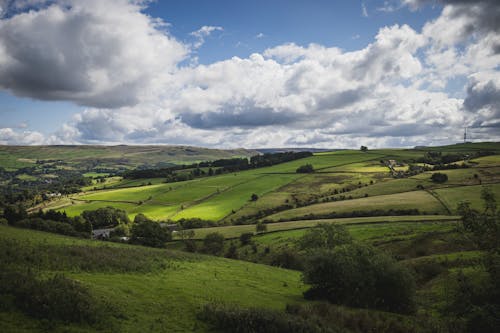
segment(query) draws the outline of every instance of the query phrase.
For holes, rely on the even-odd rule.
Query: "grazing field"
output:
[[[355,240],[372,243],[381,241],[388,242],[396,240],[400,241],[404,239],[411,239],[418,235],[429,232],[442,232],[454,230],[456,227],[456,222],[452,221],[446,221],[434,222],[430,221],[410,222],[401,222],[396,221],[392,222],[382,222],[371,224],[356,223],[347,225],[347,229]],[[254,238],[255,242],[262,245],[271,245],[275,247],[281,247],[295,244],[297,240],[305,234],[306,229],[291,230],[265,234]]]
[[[371,224],[376,229],[382,224],[390,224],[404,222],[411,222],[416,224],[430,222],[453,222],[458,220],[459,216],[439,215],[424,215],[420,216],[393,216],[371,217],[342,218],[334,219],[325,219],[307,220],[271,223],[267,224],[267,233],[271,233],[299,229],[303,229],[315,227],[319,223],[329,223],[349,225],[362,224]],[[202,239],[209,233],[216,232],[221,233],[226,238],[238,238],[242,233],[253,232],[256,230],[255,225],[238,225],[234,226],[228,226],[205,228],[193,229],[195,233],[194,239]]]
[[[77,280],[90,289],[93,294],[100,298],[108,300],[121,314],[118,318],[109,318],[115,332],[136,332],[145,330],[157,332],[188,331],[207,331],[206,325],[197,319],[196,314],[204,304],[214,300],[238,304],[244,307],[256,306],[274,309],[283,309],[287,303],[304,302],[301,293],[305,290],[300,278],[299,272],[251,263],[201,255],[192,255],[184,253],[64,237],[45,233],[0,226],[0,242],[5,245],[7,241],[21,251],[34,251],[41,254],[32,258],[31,263],[41,268],[38,274],[48,276],[63,272],[67,277]],[[36,332],[40,329],[36,322],[18,312],[6,312],[2,309],[0,314],[3,332]],[[56,324],[57,331],[74,332],[92,332],[94,328],[86,328],[78,325]],[[128,265],[137,265],[142,271],[129,271]],[[20,257],[12,265],[27,265]],[[43,260],[43,255],[51,255],[52,264]],[[99,247],[102,251],[93,251],[92,247]],[[103,252],[107,253],[108,257],[99,256]],[[129,259],[122,257],[128,253]],[[85,254],[86,258],[79,256]]]
[[[289,210],[272,215],[267,218],[273,221],[295,219],[308,216],[312,214],[317,215],[324,215],[334,213],[345,213],[353,211],[385,210],[408,209],[419,209],[421,213],[434,214],[444,214],[446,211],[442,204],[431,195],[424,191],[413,191],[411,192],[405,192],[397,194],[383,195],[378,196],[333,202],[317,204]]]
[[[482,211],[484,207],[481,197],[481,191],[484,186],[476,185],[474,186],[466,186],[454,187],[438,189],[434,190],[434,191],[438,196],[446,205],[452,212],[456,212],[457,207],[460,202],[465,201],[470,202],[472,208]],[[494,184],[492,185],[488,185],[487,187],[491,188],[493,193],[495,194],[496,198],[500,198],[500,184]]]
[[[467,144],[465,149],[462,145],[439,147],[432,149],[384,149],[365,152],[348,150],[316,153],[313,156],[277,165],[174,183],[165,183],[163,178],[151,178],[130,180],[117,177],[110,177],[98,181],[93,179],[93,185],[84,188],[91,191],[73,196],[73,204],[66,200],[65,206],[54,202],[44,208],[55,207],[73,216],[85,210],[112,205],[126,210],[130,217],[141,213],[158,220],[189,218],[199,218],[216,221],[224,224],[253,222],[264,216],[272,220],[295,219],[312,214],[345,213],[352,211],[403,209],[419,209],[421,213],[440,214],[454,211],[457,201],[448,193],[441,199],[440,191],[444,188],[468,185],[486,185],[500,183],[500,167],[496,165],[498,155],[480,157],[465,169],[439,170],[449,177],[446,183],[433,183],[430,178],[435,171],[428,171],[401,178],[394,178],[384,161],[392,159],[404,165],[395,169],[403,172],[409,169],[405,161],[412,163],[423,157],[427,151],[436,150],[444,154],[478,150],[487,148],[491,151],[499,151],[494,144],[475,145]],[[310,163],[317,172],[310,174],[299,174],[295,172],[298,167]],[[458,198],[462,189],[450,190]],[[251,194],[258,194],[259,200],[250,201]],[[95,177],[100,173],[88,173],[88,176]],[[189,169],[180,172],[188,173]]]

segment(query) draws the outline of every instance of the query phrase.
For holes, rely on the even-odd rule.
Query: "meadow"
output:
[[[224,224],[256,220],[256,216],[274,221],[296,220],[309,215],[343,214],[352,211],[418,209],[423,214],[454,214],[460,198],[469,199],[475,209],[480,204],[474,198],[482,186],[492,186],[496,192],[500,176],[500,168],[497,163],[498,155],[485,156],[471,160],[468,168],[439,171],[448,176],[448,182],[441,184],[433,183],[430,178],[433,172],[429,171],[395,179],[384,161],[392,159],[404,164],[422,158],[426,151],[439,149],[383,149],[364,152],[351,150],[317,153],[313,156],[273,166],[206,177],[180,182],[166,183],[160,178],[129,180],[110,176],[99,183],[86,187],[86,191],[72,196],[62,204],[56,201],[43,208],[56,208],[72,216],[77,215],[86,210],[109,206],[114,206],[125,210],[132,219],[138,212],[157,220],[178,220],[184,218],[198,218],[215,221]],[[440,147],[443,154],[482,149],[497,151],[497,144],[472,144]],[[316,172],[310,174],[299,174],[294,171],[303,164],[311,164]],[[259,198],[256,202],[249,199],[255,193]],[[405,166],[398,168],[402,171],[408,170]],[[91,178],[97,175],[90,173]],[[187,173],[189,169],[180,171]]]
[[[247,307],[262,306],[273,309],[283,309],[287,303],[304,302],[301,296],[304,286],[300,280],[300,272],[246,262],[208,256],[145,248],[141,247],[70,238],[46,233],[0,226],[0,243],[12,242],[13,250],[26,251],[37,251],[52,255],[51,264],[36,256],[32,257],[31,265],[41,267],[39,274],[47,276],[63,271],[67,277],[78,281],[90,289],[97,298],[109,300],[121,314],[120,320],[110,318],[114,325],[109,331],[132,332],[145,331],[154,332],[190,331],[204,332],[208,327],[197,319],[196,315],[204,304],[217,300]],[[0,310],[0,318],[3,332],[37,331],[40,327],[38,322],[17,312],[11,313]],[[122,254],[126,253],[140,261],[151,259],[152,267],[146,265],[140,266],[144,272],[130,271],[127,265],[134,265],[134,261],[123,259]],[[85,328],[78,325],[61,324],[51,330],[55,332],[79,332],[94,331],[89,327]],[[89,266],[78,266],[79,255],[83,255],[95,265]],[[15,265],[26,265],[28,262],[16,261]],[[90,251],[94,247],[102,248],[102,251]],[[108,253],[108,257],[99,256],[104,252]]]

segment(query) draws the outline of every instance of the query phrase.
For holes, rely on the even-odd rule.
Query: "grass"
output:
[[[411,222],[420,223],[442,221],[455,221],[459,218],[457,216],[439,215],[426,215],[422,216],[392,216],[370,217],[345,218],[333,219],[304,220],[300,221],[280,222],[267,224],[267,232],[269,233],[292,230],[310,228],[315,226],[319,223],[330,223],[350,225],[359,224],[376,224],[376,226],[387,223]],[[234,226],[229,226],[194,229],[195,233],[194,239],[203,239],[208,233],[217,232],[221,233],[226,238],[238,238],[242,233],[255,232],[255,225],[238,225]]]
[[[231,213],[239,209],[250,201],[250,197],[254,193],[261,196],[280,187],[299,176],[298,175],[266,175],[255,178],[241,184],[236,185],[230,189],[214,196],[213,197],[185,210],[174,216],[175,219],[194,217],[201,217],[211,220],[219,220]]]
[[[387,210],[392,209],[419,209],[421,213],[427,212],[428,214],[437,213],[441,214],[447,212],[437,199],[424,191],[413,191],[394,194],[340,201],[317,204],[289,210],[268,216],[267,218],[275,221],[281,219],[286,220],[299,218],[307,216],[311,214],[319,215],[333,213],[341,213],[350,212],[355,210],[364,211],[379,209]]]
[[[130,249],[139,248],[144,254],[145,260],[150,256],[165,256],[171,264],[165,269],[154,270],[148,273],[132,273],[97,271],[89,272],[77,268],[64,270],[67,276],[79,281],[91,289],[92,293],[111,302],[124,314],[117,321],[115,331],[126,332],[150,331],[155,332],[190,331],[207,331],[205,324],[197,320],[196,314],[204,304],[213,301],[229,302],[245,307],[256,306],[275,309],[283,309],[287,303],[304,302],[302,295],[305,287],[300,280],[299,272],[245,262],[199,255],[195,255],[116,244],[108,244],[119,249]],[[109,243],[77,239],[27,230],[23,230],[0,226],[0,241],[15,240],[33,248],[51,246],[58,255],[65,256],[75,246],[103,246]],[[10,328],[12,332],[19,327],[20,331],[34,332],[40,329],[30,321],[21,320],[14,328],[11,321]],[[63,328],[68,332],[91,332],[93,329],[70,325]],[[55,250],[60,247],[64,247],[65,252]],[[51,271],[44,270],[42,274],[50,274]],[[4,328],[3,332],[8,332],[10,327]],[[0,312],[0,318],[6,314]],[[24,317],[17,313],[15,316]]]
[[[392,222],[381,222],[373,224],[350,224],[346,225],[347,229],[355,240],[361,241],[369,243],[373,243],[381,241],[388,242],[396,240],[409,239],[413,238],[423,233],[437,231],[449,231],[454,229],[457,223],[453,222],[399,222],[396,221]],[[254,241],[259,244],[267,246],[280,247],[292,245],[301,237],[302,237],[308,229],[297,229],[266,234],[260,236],[254,237]]]
[[[449,208],[452,212],[456,212],[456,209],[459,203],[463,201],[467,201],[470,202],[472,208],[480,210],[484,209],[483,203],[481,197],[481,191],[483,187],[487,187],[491,188],[496,198],[500,198],[500,184],[495,184],[491,185],[485,185],[465,186],[437,189],[434,191],[438,196]]]

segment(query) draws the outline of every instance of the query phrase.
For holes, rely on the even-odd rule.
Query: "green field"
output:
[[[333,213],[345,213],[353,211],[364,211],[380,209],[382,210],[397,209],[419,209],[422,213],[433,214],[433,213],[442,214],[446,212],[442,204],[431,195],[424,191],[414,191],[410,192],[405,192],[397,194],[383,195],[371,197],[317,204],[289,210],[269,216],[268,219],[276,221],[281,220],[295,219],[307,216],[311,214],[318,215],[323,215]]]
[[[238,304],[245,307],[255,306],[278,309],[283,309],[287,303],[304,302],[301,294],[305,287],[300,280],[299,272],[245,262],[200,255],[193,255],[169,251],[91,241],[59,236],[45,233],[0,226],[0,242],[15,241],[17,246],[35,251],[49,248],[54,264],[42,263],[40,274],[49,275],[62,271],[69,277],[78,281],[89,287],[96,296],[107,300],[117,306],[123,317],[116,321],[113,331],[126,332],[152,331],[157,332],[188,331],[206,331],[206,324],[197,320],[196,314],[204,304],[213,301],[220,301]],[[165,268],[143,268],[143,272],[122,272],[119,266],[115,268],[102,268],[98,267],[83,269],[77,264],[81,258],[74,254],[70,257],[73,250],[97,246],[109,253],[121,253],[114,251],[140,251],[144,261],[154,258],[155,262],[164,262]],[[31,332],[40,330],[35,321],[19,313],[13,313],[0,310],[0,319],[2,319],[2,332]],[[62,332],[85,332],[94,330],[74,325],[60,324],[55,331]],[[98,260],[90,257],[86,260]]]
[[[393,216],[371,217],[342,218],[334,219],[327,219],[307,220],[271,223],[267,224],[267,233],[271,233],[299,229],[303,229],[315,227],[319,223],[331,223],[348,225],[363,224],[370,224],[376,229],[381,224],[388,224],[404,222],[420,223],[431,222],[450,222],[455,221],[460,217],[445,215],[423,215],[421,216]],[[202,239],[209,233],[216,232],[221,233],[226,238],[238,238],[242,233],[255,232],[255,225],[236,225],[234,226],[229,226],[205,228],[193,229],[195,233],[194,239]]]
[[[484,206],[481,197],[481,191],[484,186],[477,185],[475,186],[464,186],[447,188],[437,189],[434,191],[452,212],[456,212],[456,208],[460,202],[465,201],[470,202],[471,206],[472,207],[478,210],[483,210]],[[496,198],[500,198],[500,184],[495,184],[491,185],[487,185],[487,187],[491,188],[496,197]]]
[[[419,209],[422,213],[441,214],[453,211],[458,202],[453,196],[460,197],[459,189],[442,191],[452,186],[496,184],[500,182],[500,167],[496,163],[499,155],[480,157],[470,168],[439,171],[448,175],[448,182],[441,184],[431,183],[432,170],[406,178],[394,179],[381,160],[394,159],[399,162],[413,161],[424,156],[425,151],[434,150],[450,153],[482,149],[497,151],[496,144],[479,145],[459,145],[417,150],[401,149],[384,149],[365,152],[347,150],[317,153],[310,157],[268,167],[175,183],[166,183],[160,178],[130,180],[111,177],[103,183],[96,183],[84,189],[91,192],[74,195],[74,205],[63,206],[55,202],[44,208],[55,207],[73,216],[85,210],[112,205],[126,210],[131,218],[140,212],[157,220],[189,218],[199,218],[218,221],[225,224],[252,219],[263,212],[272,220],[295,219],[312,214],[344,213],[355,210]],[[296,167],[307,163],[312,164],[317,172],[311,174],[295,174]],[[277,213],[273,209],[287,204],[291,209]],[[253,192],[259,196],[259,200],[253,202],[249,200]],[[406,170],[408,166],[402,166],[400,170]]]

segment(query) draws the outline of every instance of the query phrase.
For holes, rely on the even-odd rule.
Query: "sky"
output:
[[[470,141],[500,141],[500,0],[365,0],[361,1],[297,0],[208,1],[198,0],[169,1],[113,0],[0,0],[0,144],[16,145],[63,144],[166,144],[227,148],[309,147],[314,148],[402,147],[451,144],[462,141],[465,126]]]

